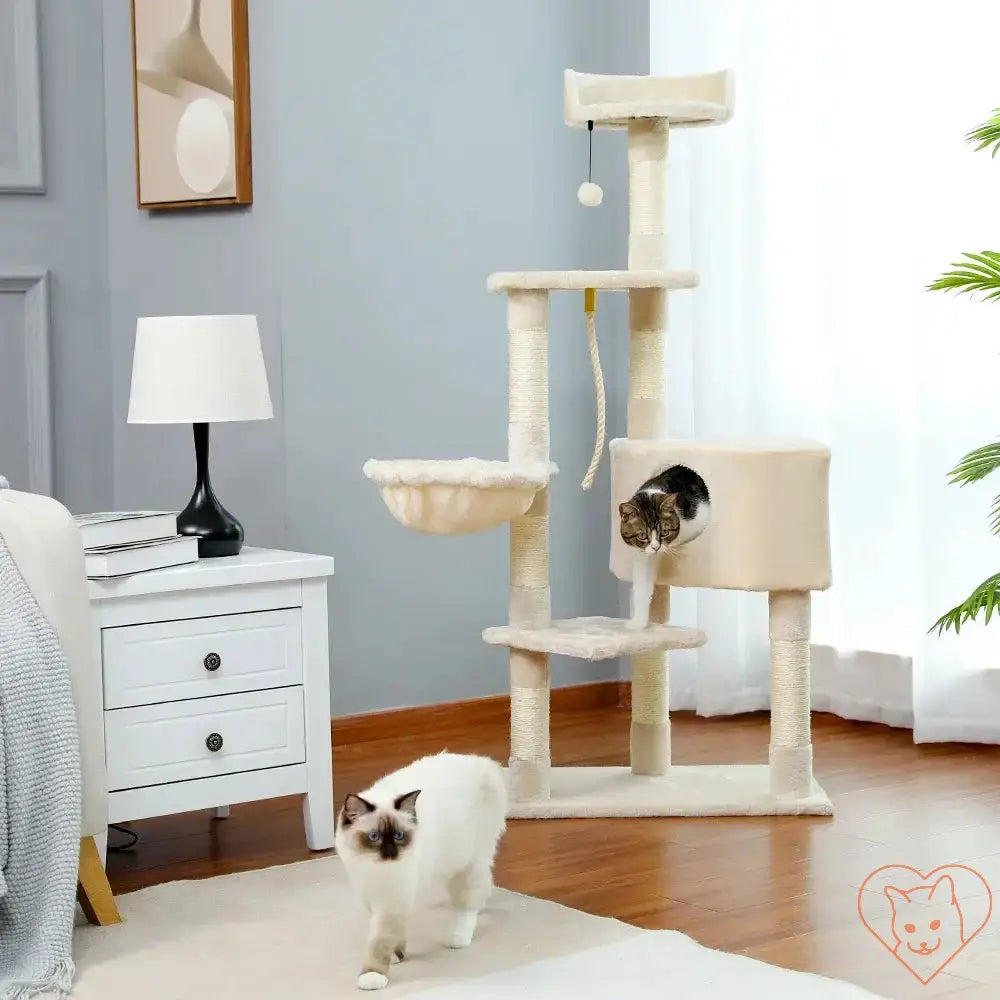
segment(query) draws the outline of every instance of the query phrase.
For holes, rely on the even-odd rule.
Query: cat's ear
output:
[[[677,497],[677,493],[663,493],[658,498],[661,510],[672,510],[676,507]]]
[[[626,518],[635,515],[638,511],[637,505],[631,501],[627,501],[619,504],[619,513],[622,518]]]
[[[904,891],[892,886],[885,886],[884,893],[894,908],[897,902],[902,903],[909,903],[910,899]]]
[[[420,794],[420,790],[415,790],[396,798],[394,802],[394,807],[397,811],[409,813],[415,821],[416,817],[415,807],[417,798]]]
[[[342,812],[344,818],[345,824],[349,824],[360,818],[364,815],[375,810],[375,806],[357,794],[351,793],[345,799]]]
[[[953,904],[956,902],[954,883],[950,875],[942,875],[935,883],[932,887],[929,896],[929,902],[949,902]]]

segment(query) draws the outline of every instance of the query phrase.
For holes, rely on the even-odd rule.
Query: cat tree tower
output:
[[[397,521],[421,532],[463,534],[510,524],[509,624],[484,630],[485,642],[509,648],[511,707],[509,781],[512,817],[831,814],[831,802],[813,778],[809,678],[810,592],[830,586],[828,503],[829,450],[821,444],[798,439],[705,443],[667,438],[664,353],[668,292],[696,287],[696,274],[667,267],[665,223],[666,162],[670,129],[723,124],[733,115],[733,81],[730,72],[691,77],[604,76],[565,71],[563,116],[570,127],[624,128],[628,135],[629,233],[627,270],[494,273],[487,288],[506,293],[509,348],[508,461],[369,460],[364,469]],[[660,557],[649,627],[636,632],[614,617],[551,620],[549,578],[549,480],[558,471],[549,459],[548,332],[549,295],[558,290],[585,292],[585,310],[592,314],[597,291],[625,291],[629,298],[629,372],[627,438],[610,441],[612,487],[610,569],[619,580],[630,582],[634,552],[620,540],[618,506],[648,477],[674,462],[688,465],[704,476],[713,497],[712,519],[705,532],[674,556]],[[668,651],[700,647],[708,640],[702,631],[669,625],[670,586],[768,592],[772,670],[771,731],[767,765],[681,765],[671,762]],[[550,749],[550,656],[592,660],[630,657],[632,712],[629,767],[552,767]]]

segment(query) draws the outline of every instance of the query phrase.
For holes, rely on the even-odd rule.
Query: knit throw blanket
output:
[[[47,991],[63,997],[71,990],[74,973],[72,950],[81,821],[82,783],[78,738],[69,669],[56,634],[43,615],[0,536],[0,1000],[24,1000]]]

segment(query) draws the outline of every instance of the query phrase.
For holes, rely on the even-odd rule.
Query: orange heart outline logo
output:
[[[993,907],[992,890],[982,874],[965,864],[942,865],[925,874],[906,864],[887,864],[867,875],[858,891],[857,906],[860,919],[871,935],[920,982],[926,985],[958,956],[983,930],[991,918]],[[889,933],[883,933],[874,925],[876,916],[883,918],[876,922],[886,925],[885,917],[889,915]],[[872,891],[880,885],[882,891]]]

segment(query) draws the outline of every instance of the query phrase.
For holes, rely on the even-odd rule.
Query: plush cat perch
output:
[[[366,477],[377,485],[388,509],[401,524],[416,531],[432,534],[470,534],[492,529],[526,512],[537,492],[548,484],[550,477],[558,471],[554,463],[526,462],[516,466],[507,462],[469,458],[455,461],[413,460],[381,461],[369,460],[362,469]]]
[[[506,294],[509,359],[508,462],[370,462],[365,468],[396,518],[419,531],[476,531],[509,523],[509,611],[507,624],[484,630],[484,641],[508,649],[511,692],[510,754],[507,772],[512,817],[830,814],[832,804],[813,778],[809,694],[810,591],[830,586],[829,528],[827,507],[829,452],[822,444],[791,440],[707,443],[669,440],[666,429],[664,349],[667,293],[697,286],[694,272],[666,267],[665,170],[670,129],[723,124],[733,115],[733,81],[730,72],[690,77],[610,77],[566,71],[564,80],[564,120],[571,127],[626,128],[628,141],[628,263],[627,270],[508,272],[490,275],[487,289]],[[618,579],[631,583],[635,554],[619,537],[618,507],[643,481],[671,464],[687,464],[705,478],[713,497],[709,526],[678,553],[657,556],[648,627],[638,631],[623,619],[596,616],[552,621],[549,566],[549,298],[554,291],[584,292],[598,419],[596,448],[583,485],[591,485],[603,448],[603,383],[593,327],[596,291],[623,291],[629,298],[629,371],[627,437],[610,442],[612,488],[610,569]],[[701,630],[670,625],[671,586],[767,591],[772,669],[771,739],[767,765],[682,766],[671,761],[668,650],[698,648],[708,640]],[[585,661],[630,657],[632,710],[629,767],[552,767],[550,747],[550,657],[555,654]]]

